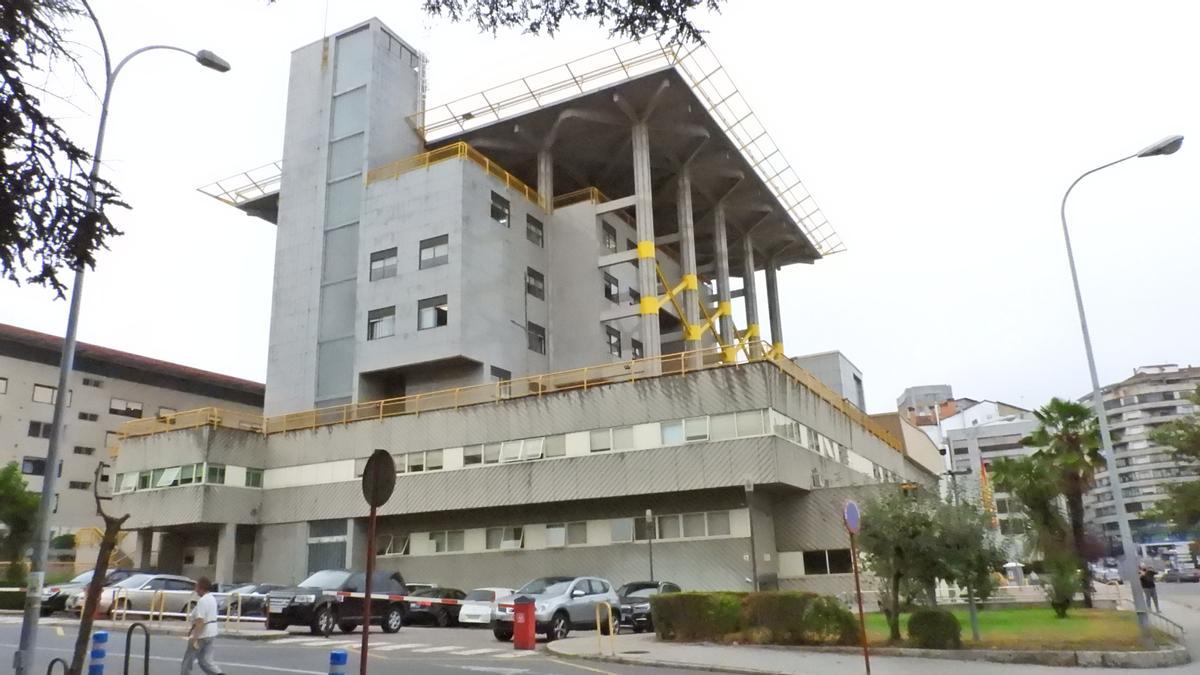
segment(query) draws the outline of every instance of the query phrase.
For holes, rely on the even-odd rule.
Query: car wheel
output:
[[[396,633],[401,629],[403,622],[403,609],[398,605],[393,605],[389,607],[382,620],[381,625],[383,632],[388,633]]]
[[[338,624],[339,629],[344,633],[353,633],[357,628],[359,624],[352,622],[344,622]]]
[[[332,633],[336,620],[331,608],[327,606],[323,606],[316,610],[310,625],[311,634],[328,636]]]
[[[282,617],[272,617],[268,616],[266,620],[265,625],[268,630],[286,630],[288,626],[287,620]]]
[[[503,642],[510,642],[513,638],[513,632],[511,628],[505,628],[498,624],[493,627],[493,634],[496,639]]]
[[[443,628],[447,627],[451,624],[449,613],[443,609],[439,609],[434,612],[434,620],[436,625]]]
[[[558,612],[552,617],[549,628],[546,634],[547,641],[557,640],[566,638],[569,634],[570,630],[570,624],[567,615],[563,612]]]

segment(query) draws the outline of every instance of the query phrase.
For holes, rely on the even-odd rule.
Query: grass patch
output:
[[[1097,650],[1128,651],[1141,649],[1136,618],[1132,613],[1106,609],[1071,609],[1068,618],[1058,619],[1050,607],[990,608],[978,612],[982,640],[978,642],[972,640],[967,608],[949,609],[962,624],[963,648],[1027,650]],[[887,646],[888,630],[886,619],[880,612],[866,614],[867,634],[872,645]],[[1156,638],[1159,644],[1173,644],[1167,636],[1156,631]],[[908,614],[901,617],[901,631],[906,639]],[[904,643],[895,646],[906,646],[907,638]]]

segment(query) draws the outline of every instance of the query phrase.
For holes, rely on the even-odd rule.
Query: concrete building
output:
[[[117,430],[124,421],[168,415],[180,410],[214,406],[261,414],[264,385],[89,344],[78,342],[58,467],[51,469],[45,462],[58,378],[62,338],[0,323],[0,465],[16,462],[21,468],[30,491],[40,492],[46,470],[59,471],[58,490],[51,525],[57,534],[99,525],[93,497],[94,472],[101,460],[109,460],[108,448],[117,446]],[[111,483],[107,473],[100,480]]]
[[[1135,542],[1147,544],[1179,538],[1159,524],[1143,519],[1138,515],[1165,497],[1167,485],[1197,479],[1197,467],[1173,461],[1169,449],[1155,444],[1150,435],[1156,428],[1195,412],[1195,407],[1187,398],[1200,384],[1200,367],[1180,367],[1176,363],[1137,367],[1129,378],[1102,388],[1102,396],[1111,431],[1114,451],[1127,512],[1130,516]],[[1112,541],[1117,537],[1117,527],[1110,489],[1111,476],[1105,468],[1096,473],[1096,484],[1085,502],[1087,519]],[[1080,400],[1090,404],[1089,395]]]
[[[654,575],[693,588],[850,588],[848,540],[838,518],[844,498],[903,481],[933,483],[935,469],[904,453],[904,441],[784,356],[777,270],[838,251],[838,240],[725,73],[704,47],[683,54],[657,46],[629,44],[442,106],[424,106],[424,58],[375,19],[299,49],[293,54],[282,175],[250,171],[251,182],[223,181],[205,191],[279,225],[265,417],[192,412],[123,426],[114,500],[138,531],[137,562],[225,580],[297,581],[318,568],[361,566],[367,543],[359,477],[371,452],[386,449],[397,461],[397,492],[380,510],[379,566],[418,580],[463,587],[519,584],[539,574],[595,573],[618,582],[650,576],[648,539],[654,536]],[[764,278],[771,343],[760,340],[757,274]],[[733,298],[744,298],[745,314],[734,317]]]
[[[832,351],[822,353],[793,357],[793,362],[814,375],[842,397],[859,409],[865,411],[866,406],[862,372],[840,351]]]

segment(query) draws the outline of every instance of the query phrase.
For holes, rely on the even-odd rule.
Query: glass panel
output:
[[[611,529],[611,540],[614,542],[628,542],[633,540],[633,518],[623,518],[610,521]]]
[[[434,553],[441,553],[446,551],[446,532],[435,532],[430,534],[430,539],[433,545]]]
[[[726,536],[731,533],[730,526],[730,517],[727,511],[711,512],[707,514],[707,530],[708,536]]]
[[[483,446],[484,454],[484,464],[490,464],[496,463],[499,461],[501,448],[500,444],[486,444]]]
[[[737,413],[737,434],[741,437],[761,435],[765,433],[762,413],[761,409],[756,411],[742,412]]]
[[[358,264],[358,227],[353,225],[327,230],[324,235],[322,283],[339,281],[355,277]]]
[[[431,450],[426,452],[426,470],[438,470],[443,468],[443,451],[439,449],[440,450]]]
[[[371,36],[368,27],[363,27],[351,33],[338,37],[336,41],[335,52],[334,86],[336,91],[344,91],[350,88],[366,84],[370,71]]]
[[[331,137],[337,139],[365,130],[367,96],[365,88],[360,88],[335,97],[333,101]]]
[[[359,212],[362,181],[360,176],[355,176],[328,184],[326,199],[326,219],[325,224],[327,229],[357,221]]]
[[[424,471],[424,452],[415,452],[406,454],[406,459],[407,471],[410,473]]]
[[[474,465],[482,463],[483,455],[483,449],[481,445],[466,446],[463,451],[464,462],[464,466]]]
[[[803,552],[803,556],[804,570],[806,575],[822,574],[828,574],[828,566],[824,549],[817,551],[807,551]]]
[[[363,148],[364,134],[360,133],[333,142],[330,146],[329,173],[329,178],[338,178],[361,172],[363,167]]]
[[[494,527],[496,528],[487,528],[485,535],[485,548],[489,550],[495,550],[500,548],[503,532],[503,528]]]
[[[566,540],[568,545],[581,545],[587,543],[587,525],[583,522],[575,522],[567,525],[567,536]]]
[[[521,456],[522,441],[518,440],[516,441],[506,441],[502,443],[500,457],[500,462],[506,462],[519,460]]]
[[[685,436],[687,441],[702,441],[708,439],[708,417],[699,417],[685,420]]]
[[[731,439],[737,437],[735,415],[731,413],[730,414],[714,415],[710,417],[709,428],[709,439],[714,441]]]
[[[566,526],[560,522],[555,524],[548,524],[546,527],[546,547],[560,547],[566,545]]]
[[[550,436],[546,438],[544,444],[544,457],[560,457],[565,455],[565,435]]]
[[[544,438],[533,438],[531,439],[525,439],[522,451],[522,459],[536,459],[542,457]]]
[[[461,530],[447,532],[447,538],[446,543],[447,551],[452,552],[460,552],[464,550],[465,546],[465,532]]]
[[[675,539],[681,537],[680,520],[679,515],[671,515],[669,516],[660,516],[658,519],[658,537],[662,539]]]
[[[705,514],[701,513],[695,513],[693,514],[686,514],[682,516],[683,524],[683,537],[701,537],[706,536],[706,521]]]
[[[612,430],[613,437],[612,441],[613,449],[618,450],[628,450],[633,449],[634,445],[633,440],[632,427],[627,426],[625,427],[619,427]]]
[[[599,452],[611,450],[612,448],[610,429],[591,430],[590,437],[590,446],[591,452]]]
[[[828,566],[830,574],[847,574],[852,573],[852,561],[849,549],[836,549],[827,551],[828,557]]]
[[[682,421],[673,421],[671,422],[664,422],[660,425],[662,442],[664,446],[670,446],[684,444],[684,430]]]
[[[345,536],[347,532],[347,521],[343,519],[336,519],[332,520],[309,521],[309,532],[308,536],[311,538],[337,536]],[[340,567],[344,565],[344,561],[336,565]]]

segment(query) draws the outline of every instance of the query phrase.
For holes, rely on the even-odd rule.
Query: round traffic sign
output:
[[[368,460],[364,468],[362,479],[362,489],[363,495],[369,506],[376,507],[382,506],[391,498],[395,485],[395,464],[391,455],[385,450],[376,450]]]
[[[852,500],[848,500],[845,504],[843,514],[844,522],[847,529],[850,533],[855,534],[859,533],[861,517],[860,510],[858,504]]]

